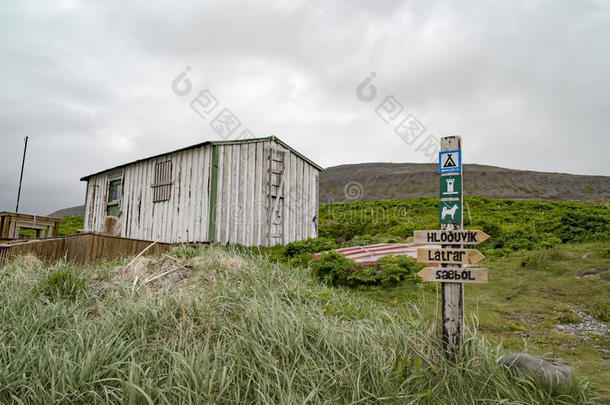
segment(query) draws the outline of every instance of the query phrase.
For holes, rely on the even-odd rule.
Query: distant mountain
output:
[[[67,208],[61,209],[52,213],[48,215],[46,215],[50,217],[61,218],[68,216],[83,216],[84,214],[85,209],[84,205],[80,205],[82,206],[78,206]]]
[[[365,163],[335,166],[328,168],[320,176],[320,202],[362,200],[399,199],[427,196],[437,196],[439,180],[437,172],[438,166],[434,164],[402,163]],[[610,176],[591,176],[516,170],[475,164],[464,165],[464,195],[514,199],[579,200],[610,200]]]
[[[425,196],[437,196],[439,182],[436,164],[400,163],[363,163],[336,166],[327,168],[320,176],[320,202],[341,201],[415,198]],[[514,199],[533,199],[593,201],[610,200],[610,176],[592,176],[516,170],[484,165],[469,164],[464,166],[464,195]],[[48,216],[52,217],[79,216],[84,215],[84,205],[57,210]]]

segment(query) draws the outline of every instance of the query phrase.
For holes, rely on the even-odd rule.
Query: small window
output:
[[[163,162],[159,162],[155,164],[154,181],[152,185],[153,191],[153,203],[155,203],[169,200],[171,196],[172,174],[172,161],[165,161]]]
[[[109,203],[119,201],[121,196],[121,179],[117,179],[109,182],[108,201]]]
[[[122,179],[114,177],[109,180],[108,187],[108,194],[106,207],[107,211],[107,216],[119,216],[120,210],[120,203],[122,187]]]

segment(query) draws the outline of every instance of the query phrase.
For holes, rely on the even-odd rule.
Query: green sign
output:
[[[440,198],[462,198],[462,180],[461,175],[446,175],[444,176],[440,176]]]
[[[462,201],[459,200],[455,201],[441,201],[439,207],[439,224],[460,224],[462,221]]]

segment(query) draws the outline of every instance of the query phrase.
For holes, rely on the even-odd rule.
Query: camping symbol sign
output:
[[[460,224],[462,216],[462,202],[458,200],[459,201],[440,201],[439,208],[439,223],[444,224]]]
[[[443,151],[439,153],[439,174],[448,173],[461,172],[461,150],[455,150],[451,151]]]

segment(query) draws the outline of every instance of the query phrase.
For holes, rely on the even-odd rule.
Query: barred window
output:
[[[165,201],[169,200],[171,196],[172,174],[172,161],[165,161],[163,162],[159,162],[155,164],[154,183],[152,184],[153,192],[153,203]]]

